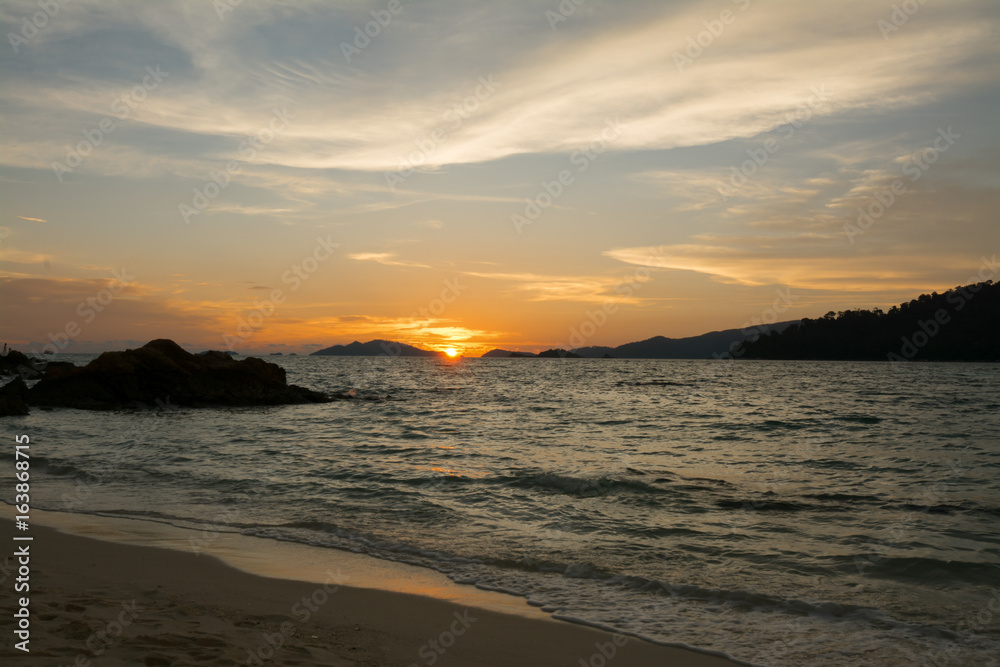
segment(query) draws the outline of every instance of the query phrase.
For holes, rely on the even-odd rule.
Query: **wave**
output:
[[[67,477],[94,482],[101,479],[103,474],[107,473],[111,465],[103,463],[100,470],[91,470],[80,466],[67,460],[58,458],[33,455],[30,459],[32,473],[44,472],[57,477]],[[14,459],[13,454],[9,458]]]
[[[689,383],[664,380],[643,380],[627,381],[623,380],[615,383],[615,386],[622,387],[656,386],[692,387],[696,385],[693,383]]]
[[[841,557],[841,564],[845,566],[849,563],[855,571],[862,571],[864,575],[901,581],[918,581],[925,584],[936,581],[952,584],[958,581],[986,587],[995,585],[1000,579],[1000,565],[982,562],[938,559],[919,557],[888,557],[875,553],[865,553],[851,558]]]
[[[510,476],[500,476],[483,479],[488,483],[499,484],[513,488],[528,489],[546,492],[554,492],[572,496],[585,497],[604,496],[617,493],[633,493],[662,494],[669,493],[668,489],[638,480],[605,475],[589,477],[580,477],[552,472],[539,471]]]
[[[806,616],[826,622],[854,622],[871,627],[887,628],[921,636],[953,640],[959,636],[956,632],[938,625],[930,625],[897,619],[884,610],[854,604],[789,598],[750,590],[713,588],[611,571],[591,562],[532,558],[506,559],[486,556],[472,557],[425,549],[401,542],[392,542],[363,535],[327,521],[297,521],[247,532],[257,536],[305,543],[314,546],[345,549],[385,559],[427,567],[445,573],[456,582],[525,597],[529,602],[560,619],[595,624],[578,616],[581,611],[577,606],[574,586],[584,585],[600,587],[593,592],[599,600],[615,591],[637,593],[743,613],[754,611],[796,618]],[[889,559],[881,566],[889,571],[902,566],[911,570],[914,577],[924,576],[948,563],[926,559]],[[996,576],[996,568],[985,564],[955,563],[955,570],[967,570],[970,565],[978,567],[983,578]],[[536,580],[524,579],[525,575],[562,576],[563,586],[548,578],[542,592],[538,592]],[[661,639],[636,635],[660,643],[666,643]],[[341,538],[334,545],[327,537]],[[296,536],[285,531],[306,532]],[[571,614],[561,613],[575,607]]]

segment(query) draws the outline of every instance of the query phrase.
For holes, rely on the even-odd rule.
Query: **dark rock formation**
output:
[[[28,406],[25,400],[28,390],[26,385],[22,378],[18,376],[12,381],[0,388],[0,416],[28,415],[29,411]]]
[[[42,359],[37,359],[33,358],[31,360],[37,373],[37,375],[25,379],[36,379],[56,369],[68,369],[77,368],[75,363],[67,361],[53,361]]]
[[[76,364],[66,361],[51,361],[47,359],[39,359],[31,357],[12,349],[5,348],[5,352],[0,358],[0,376],[15,374],[19,375],[26,380],[39,379],[46,371],[56,368],[74,368]]]
[[[198,355],[188,353],[172,341],[159,338],[138,349],[105,353],[82,368],[56,368],[48,371],[40,382],[28,391],[28,404],[100,410],[152,406],[160,400],[183,406],[234,406],[273,405],[329,402],[331,397],[305,388],[287,384],[285,371],[277,365],[254,358],[236,360],[224,352],[211,351]]]
[[[0,375],[4,375],[21,374],[26,371],[34,370],[34,361],[22,353],[15,350],[9,349],[4,345],[4,354],[0,355]]]

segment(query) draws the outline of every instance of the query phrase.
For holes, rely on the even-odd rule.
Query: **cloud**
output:
[[[638,304],[644,300],[634,295],[635,286],[650,281],[649,275],[605,276],[556,276],[527,273],[502,273],[466,272],[466,275],[515,283],[514,290],[528,293],[528,301],[564,301],[590,303],[605,303]],[[656,251],[651,249],[646,255],[647,259]]]
[[[267,331],[247,341],[248,345],[259,346],[268,341],[311,340],[325,340],[324,346],[356,340],[388,339],[431,348],[448,343],[465,343],[472,346],[508,335],[507,332],[472,328],[464,326],[456,320],[436,317],[351,316],[314,316],[307,319],[277,318],[269,322]]]
[[[377,77],[330,56],[329,39],[310,41],[305,35],[352,33],[350,9],[313,3],[241,9],[220,23],[210,9],[179,3],[150,9],[131,7],[127,18],[111,11],[52,23],[45,36],[51,49],[60,47],[55,38],[71,27],[85,35],[101,30],[146,34],[159,42],[162,58],[176,60],[173,73],[128,118],[129,125],[178,134],[194,148],[199,137],[204,157],[224,161],[240,138],[266,129],[272,108],[285,105],[295,118],[256,159],[256,163],[308,169],[391,171],[415,161],[423,169],[496,160],[515,155],[572,151],[592,143],[610,119],[619,118],[628,128],[611,146],[616,150],[653,150],[706,145],[765,132],[784,123],[817,86],[826,86],[831,101],[818,114],[898,110],[973,88],[983,82],[990,54],[997,54],[996,17],[970,1],[922,7],[920,16],[886,42],[874,26],[885,10],[860,0],[835,4],[753,3],[682,72],[674,59],[716,14],[701,5],[648,5],[640,22],[610,25],[603,33],[567,32],[565,38],[528,41],[538,35],[509,33],[521,57],[469,55],[483,68],[479,76],[461,75],[453,63],[434,78],[425,75],[438,56],[429,52],[407,52],[407,59],[384,65],[416,37],[395,29],[396,44],[383,38],[377,45],[387,58],[376,62]],[[33,71],[32,86],[11,86],[9,112],[19,117],[38,116],[37,109],[57,110],[31,122],[31,136],[5,134],[4,162],[21,166],[45,166],[63,154],[81,119],[106,117],[111,102],[136,82],[81,76],[39,79]],[[476,10],[437,2],[409,15],[461,27]],[[260,50],[246,34],[301,32],[297,54]],[[538,8],[514,2],[498,11],[512,27]],[[130,150],[153,155],[150,133],[132,136]],[[99,146],[87,163],[95,167],[115,146]],[[440,127],[446,136],[421,150]],[[424,64],[419,88],[413,72]],[[65,113],[78,119],[67,127]]]
[[[628,264],[692,271],[709,275],[720,282],[750,286],[779,285],[808,289],[870,292],[897,289],[918,290],[940,288],[941,274],[950,271],[964,272],[969,265],[967,257],[938,254],[921,256],[905,255],[851,255],[843,250],[844,243],[831,244],[829,239],[813,235],[795,237],[723,237],[711,244],[676,244],[668,246],[619,248],[606,251],[604,255]],[[928,276],[927,266],[935,267],[936,276]],[[649,261],[652,253],[658,253],[654,262]]]
[[[347,258],[359,261],[371,261],[388,266],[408,267],[417,268],[430,268],[429,265],[412,262],[403,261],[394,259],[396,253],[375,253],[370,252],[366,253],[357,253],[349,254]]]
[[[48,222],[48,221],[44,219],[36,218],[21,216],[16,216],[19,218],[23,220],[37,222]]]
[[[22,264],[34,264],[53,261],[53,255],[16,249],[17,248],[2,247],[0,250],[0,261]]]
[[[147,340],[165,336],[175,338],[212,329],[216,322],[210,309],[200,308],[195,304],[171,299],[158,290],[136,283],[121,288],[114,279],[91,278],[83,279],[0,276],[0,288],[4,301],[4,316],[0,322],[0,337],[9,341],[51,340],[50,335],[60,339],[76,330],[73,340],[113,338],[122,331],[128,331],[137,338],[147,336]]]

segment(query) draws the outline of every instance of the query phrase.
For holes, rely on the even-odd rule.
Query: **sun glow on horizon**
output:
[[[457,356],[458,355],[458,351],[454,348],[448,348],[444,350],[444,351],[447,356],[453,358]]]

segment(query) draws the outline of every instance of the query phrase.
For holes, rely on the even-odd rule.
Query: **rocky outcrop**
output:
[[[54,368],[47,371],[42,380],[28,391],[28,404],[33,405],[102,410],[154,406],[159,401],[189,407],[277,405],[328,402],[332,399],[321,393],[287,383],[284,368],[256,358],[236,360],[224,352],[213,351],[197,355],[187,352],[171,340],[157,339],[138,349],[105,353],[82,368]]]
[[[57,368],[74,368],[76,364],[66,361],[55,361],[30,357],[13,349],[5,348],[3,353],[0,357],[0,376],[13,374],[20,375],[22,379],[27,380],[39,379],[47,371]]]
[[[0,357],[0,375],[6,375],[19,374],[25,371],[29,371],[33,370],[34,366],[33,360],[22,353],[8,348],[4,345],[3,353]]]
[[[6,416],[29,415],[29,409],[25,399],[28,391],[26,384],[19,375],[0,389],[0,416]]]

